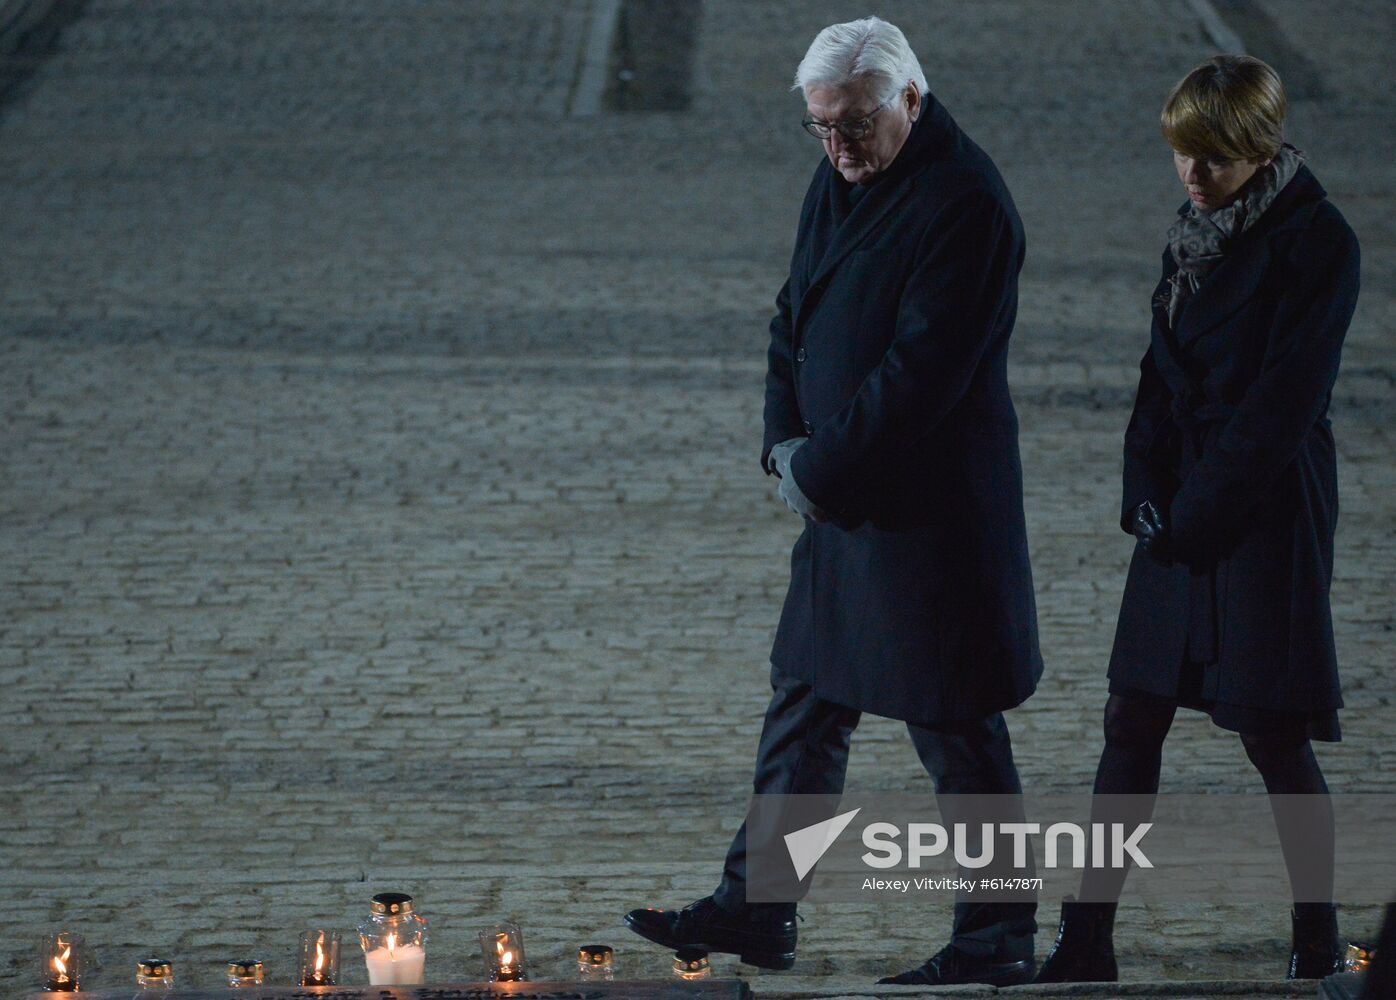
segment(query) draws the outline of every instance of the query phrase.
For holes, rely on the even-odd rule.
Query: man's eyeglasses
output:
[[[829,139],[836,129],[843,138],[849,141],[856,141],[864,138],[872,131],[874,118],[884,109],[896,101],[900,95],[895,95],[863,117],[836,122],[825,122],[814,118],[807,114],[802,121],[803,129],[813,136],[822,140]]]

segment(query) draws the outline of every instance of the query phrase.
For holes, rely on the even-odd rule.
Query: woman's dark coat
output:
[[[1025,251],[1021,223],[996,167],[929,95],[921,115],[892,165],[849,208],[847,183],[822,161],[806,195],[788,281],[779,296],[768,355],[763,466],[774,443],[808,434],[791,465],[798,485],[834,521],[808,524],[792,550],[791,581],[772,653],[776,667],[812,685],[818,697],[926,727],[976,718],[1017,705],[1031,694],[1042,671],[1024,521],[1016,417],[1006,381],[1006,354],[1017,306],[1017,277]]]
[[[1355,236],[1311,173],[1302,167],[1258,221],[1239,238],[1185,306],[1172,332],[1167,317],[1168,279],[1177,266],[1165,250],[1163,278],[1155,291],[1151,345],[1142,362],[1138,394],[1125,442],[1122,525],[1145,499],[1164,510],[1180,559],[1166,567],[1137,547],[1129,570],[1109,672],[1113,684],[1174,697],[1184,657],[1205,665],[1202,696],[1207,701],[1275,712],[1316,712],[1341,707],[1329,598],[1338,503],[1335,449],[1327,413],[1342,346],[1359,290],[1359,251]]]

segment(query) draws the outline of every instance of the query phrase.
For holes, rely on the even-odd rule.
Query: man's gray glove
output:
[[[777,494],[790,510],[802,516],[821,523],[828,520],[827,515],[807,498],[797,483],[790,466],[791,459],[796,451],[806,442],[808,438],[800,437],[781,442],[772,448],[769,459],[771,467],[781,479]]]
[[[799,487],[793,474],[787,469],[786,474],[782,476],[778,494],[790,510],[802,516],[821,523],[825,522],[829,519],[824,512],[810,501]]]
[[[789,462],[792,455],[808,438],[802,437],[795,437],[779,443],[773,446],[768,454],[767,465],[768,470],[783,479],[789,467]]]

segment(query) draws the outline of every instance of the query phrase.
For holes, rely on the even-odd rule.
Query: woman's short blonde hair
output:
[[[1283,126],[1288,104],[1279,74],[1262,60],[1243,55],[1219,55],[1199,65],[1176,84],[1163,106],[1161,117],[1162,134],[1176,151],[1194,158],[1261,161],[1275,157],[1283,142]]]

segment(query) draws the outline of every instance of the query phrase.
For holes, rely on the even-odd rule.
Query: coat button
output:
[[[796,351],[796,362],[804,362],[807,358],[807,351],[802,347]]]
[[[811,422],[806,419],[803,423],[803,429],[807,435],[813,433],[813,426]]]

